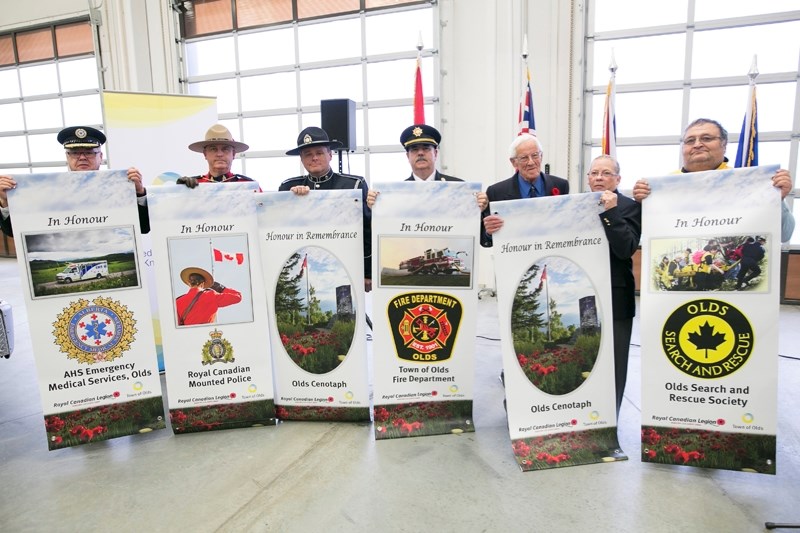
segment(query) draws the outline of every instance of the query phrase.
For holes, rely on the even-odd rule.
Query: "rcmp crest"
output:
[[[405,293],[397,296],[390,301],[388,307],[388,316],[395,343],[398,357],[403,360],[417,362],[438,362],[450,359],[463,312],[463,308],[460,301],[448,295],[436,293]]]
[[[752,354],[755,341],[752,326],[746,316],[738,309],[727,302],[711,299],[699,299],[684,303],[670,314],[662,329],[662,347],[670,362],[681,372],[694,377],[706,379],[715,379],[730,375],[743,366]]]
[[[80,299],[62,310],[53,324],[55,341],[62,353],[66,353],[68,358],[89,364],[110,361],[120,357],[129,350],[137,332],[133,315],[125,306],[110,298],[96,297],[90,305],[88,300]]]
[[[204,344],[202,351],[202,364],[207,365],[220,362],[225,363],[230,363],[235,361],[233,348],[229,341],[222,336],[222,332],[216,329],[209,333],[211,339]]]

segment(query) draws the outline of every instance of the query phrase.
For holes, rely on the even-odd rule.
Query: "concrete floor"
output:
[[[619,431],[621,445],[630,461],[521,473],[513,457],[503,407],[496,299],[481,300],[476,344],[478,354],[474,416],[476,433],[375,442],[370,424],[286,422],[273,427],[233,430],[176,436],[169,429],[56,451],[47,451],[29,331],[15,259],[0,259],[0,298],[13,304],[16,329],[16,348],[10,359],[0,361],[0,531],[160,531],[331,532],[392,531],[695,532],[763,532],[765,522],[800,522],[800,377],[800,307],[781,307],[779,401],[777,476],[645,464],[640,461],[640,361],[638,324],[634,325],[628,387],[622,408]]]

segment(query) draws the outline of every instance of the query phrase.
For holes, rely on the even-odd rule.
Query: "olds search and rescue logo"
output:
[[[439,362],[450,358],[463,312],[462,303],[448,294],[426,293],[409,293],[398,295],[388,303],[388,317],[393,334],[398,357],[404,360],[418,362]]]
[[[109,298],[98,297],[94,299],[91,306],[88,300],[80,299],[62,310],[53,324],[55,341],[62,353],[66,353],[68,358],[89,364],[114,360],[129,350],[137,332],[133,315],[125,306]]]
[[[662,347],[670,362],[679,370],[688,375],[699,378],[712,379],[730,375],[744,365],[752,353],[754,344],[753,328],[746,316],[738,309],[727,302],[711,299],[700,299],[685,303],[674,311],[667,319],[662,331]]]

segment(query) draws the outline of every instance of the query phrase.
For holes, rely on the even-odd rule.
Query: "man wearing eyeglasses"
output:
[[[86,126],[74,126],[62,129],[57,136],[57,140],[65,148],[67,165],[70,171],[98,171],[104,158],[101,147],[106,141],[106,136],[100,131],[94,128]],[[150,231],[149,216],[146,200],[146,189],[142,182],[142,176],[138,169],[132,167],[127,170],[128,180],[134,184],[137,198],[137,203],[141,233],[145,234]],[[13,236],[13,229],[9,212],[7,198],[7,191],[16,187],[16,182],[9,175],[1,175],[0,180],[0,227],[6,235]]]
[[[689,124],[686,128],[681,142],[682,146],[683,166],[679,171],[683,173],[706,171],[731,168],[725,155],[729,133],[716,121],[704,118],[700,118]],[[787,242],[791,238],[795,225],[795,220],[787,205],[782,201],[781,224],[781,242]],[[772,178],[773,186],[780,189],[782,200],[788,195],[792,187],[792,180],[788,170],[780,169]],[[635,184],[633,190],[633,197],[640,202],[649,196],[651,190],[646,180],[640,179]]]
[[[492,235],[502,227],[503,222],[501,218],[491,213],[491,202],[496,201],[561,195],[569,193],[569,184],[567,180],[541,172],[543,152],[537,136],[527,133],[523,133],[516,137],[509,147],[509,159],[515,170],[514,176],[489,186],[486,192],[490,205],[482,212],[481,244],[485,247],[492,247]]]
[[[620,409],[626,382],[630,340],[635,309],[635,283],[632,258],[638,247],[641,234],[641,204],[621,194],[617,189],[621,179],[619,163],[609,155],[601,155],[593,160],[587,175],[590,189],[594,192],[602,192],[600,201],[605,211],[599,215],[600,219],[608,240],[611,278],[614,343],[616,404],[617,416]]]

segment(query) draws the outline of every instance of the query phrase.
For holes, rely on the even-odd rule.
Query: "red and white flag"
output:
[[[232,253],[213,248],[213,254],[215,262],[236,262],[237,265],[242,265],[244,260],[244,253]]]

